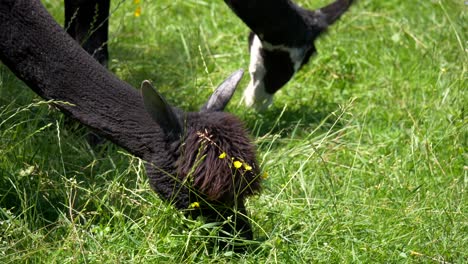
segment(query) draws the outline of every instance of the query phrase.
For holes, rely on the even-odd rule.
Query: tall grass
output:
[[[223,262],[260,263],[384,263],[463,263],[468,259],[467,160],[467,122],[465,117],[467,77],[467,7],[463,1],[380,1],[360,0],[317,44],[319,54],[276,97],[273,105],[266,113],[256,113],[239,104],[240,90],[228,108],[246,122],[258,147],[258,158],[268,175],[263,194],[248,201],[257,241],[251,251],[244,254],[212,251],[205,236],[206,224],[187,219],[160,199],[150,190],[141,161],[110,144],[93,150],[84,141],[82,128],[68,124],[60,113],[36,96],[4,67],[0,66],[0,263],[110,263],[216,263]],[[246,36],[248,31],[221,1],[141,1],[141,17],[134,17],[134,1],[116,1],[112,3],[110,54],[110,70],[137,88],[143,79],[151,79],[170,102],[187,110],[196,110],[219,82],[235,69],[248,67]],[[61,1],[42,1],[59,22],[63,22]],[[328,1],[301,1],[304,6],[318,7]]]

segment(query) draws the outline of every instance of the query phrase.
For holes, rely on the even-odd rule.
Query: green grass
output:
[[[468,201],[466,192],[468,185],[467,122],[465,117],[467,77],[467,6],[461,1],[379,1],[361,0],[317,44],[319,54],[276,97],[273,105],[267,112],[259,114],[240,105],[240,90],[227,109],[245,121],[258,147],[258,158],[268,175],[262,195],[249,199],[248,204],[258,242],[252,251],[244,254],[229,252],[209,252],[204,223],[189,220],[162,201],[150,190],[141,161],[110,144],[99,150],[91,150],[84,139],[82,128],[72,128],[59,113],[33,93],[4,67],[0,66],[0,263],[225,263],[463,263],[468,261]],[[248,67],[246,36],[248,31],[221,1],[142,1],[142,17],[133,17],[135,6],[132,1],[113,1],[111,23],[110,70],[137,88],[143,79],[151,79],[170,102],[187,110],[196,110],[218,83],[235,69]],[[48,0],[43,3],[62,24],[62,2]],[[300,1],[301,5],[318,7],[327,1]],[[245,88],[248,76],[240,86]]]

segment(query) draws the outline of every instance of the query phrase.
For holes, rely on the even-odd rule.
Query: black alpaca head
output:
[[[252,239],[253,235],[244,205],[245,198],[260,191],[260,184],[259,169],[256,159],[255,149],[241,121],[234,116],[228,113],[221,112],[229,101],[243,75],[243,71],[237,71],[219,86],[199,112],[186,112],[170,106],[148,81],[144,81],[141,90],[145,108],[156,124],[164,132],[158,138],[163,140],[145,158],[148,162],[146,167],[151,186],[163,199],[171,201],[178,209],[185,210],[192,208],[188,211],[193,217],[202,216],[209,221],[224,222],[229,218],[233,219],[232,223],[222,225],[223,232],[245,239]],[[193,204],[197,205],[194,209]]]
[[[255,156],[255,151],[247,136],[247,132],[240,121],[236,117],[229,114],[216,112],[212,113],[201,113],[191,120],[180,148],[181,155],[177,161],[177,175],[182,179],[192,184],[194,188],[198,190],[210,201],[220,201],[226,204],[233,204],[237,200],[243,200],[244,197],[253,194],[259,190],[259,171]]]
[[[229,101],[243,75],[243,71],[237,71],[219,86],[199,112],[186,113],[176,108],[171,107],[148,81],[144,81],[141,89],[146,110],[164,132],[165,143],[156,157],[156,164],[161,164],[161,159],[165,160],[164,164],[168,165],[164,170],[150,177],[153,187],[157,190],[161,189],[160,180],[169,176],[164,174],[170,174],[194,195],[183,204],[204,200],[209,203],[213,202],[230,206],[243,201],[245,197],[257,193],[260,188],[259,168],[256,162],[255,149],[252,144],[247,131],[239,119],[228,113],[221,112]],[[166,152],[163,158],[161,158],[161,152]]]

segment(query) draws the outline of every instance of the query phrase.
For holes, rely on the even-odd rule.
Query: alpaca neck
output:
[[[310,43],[322,32],[330,25],[336,21],[350,6],[354,0],[338,0],[322,8],[315,11],[305,9],[300,7],[290,0],[225,0],[226,3],[233,11],[263,42],[267,42],[271,45],[285,45],[289,47],[298,47],[306,45]]]
[[[18,0],[14,1],[2,1],[0,7],[0,59],[35,92],[45,99],[59,101],[56,106],[71,116],[137,156],[143,157],[147,153],[154,153],[161,137],[161,132],[159,128],[146,113],[140,94],[129,85],[121,81],[99,64],[90,56],[70,37],[63,30],[53,19],[38,0]]]
[[[225,0],[226,3],[232,10],[261,40],[266,41],[274,45],[277,44],[283,44],[287,41],[303,36],[307,28],[303,18],[301,15],[302,10],[292,2],[289,0],[252,0],[248,1],[236,0]]]

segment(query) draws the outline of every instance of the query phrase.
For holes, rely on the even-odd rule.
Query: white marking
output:
[[[265,41],[262,42],[262,46],[265,50],[272,51],[281,51],[289,53],[290,58],[291,60],[294,64],[294,73],[296,73],[299,69],[304,58],[307,50],[306,46],[298,48],[296,47],[290,47],[283,45],[273,45]]]
[[[315,15],[313,17],[313,24],[318,26],[320,28],[325,28],[329,26],[330,25],[326,22],[327,20],[327,14],[323,13],[321,9],[319,9],[314,11]]]
[[[266,92],[264,83],[264,79],[266,72],[264,65],[263,57],[261,55],[260,51],[262,48],[262,44],[259,38],[255,34],[250,50],[250,60],[249,71],[251,78],[250,82],[248,86],[244,92],[242,100],[249,108],[253,106],[260,111],[266,109],[271,104],[273,99],[273,95]]]
[[[281,51],[289,53],[290,58],[294,65],[294,74],[299,70],[307,50],[306,46],[298,48],[292,47],[288,47],[284,45],[273,45],[265,41],[260,40],[255,34],[250,49],[250,60],[249,71],[251,78],[250,82],[243,95],[242,101],[249,107],[253,106],[259,111],[265,110],[267,108],[272,104],[273,98],[273,94],[266,93],[264,81],[266,73],[263,57],[261,55],[261,49],[269,51]]]

